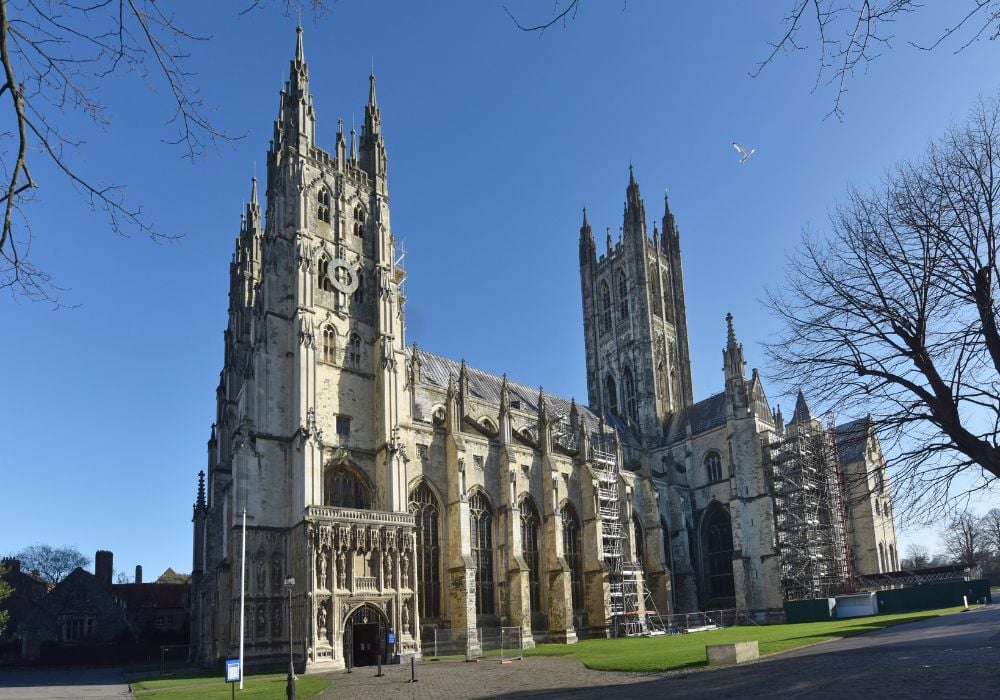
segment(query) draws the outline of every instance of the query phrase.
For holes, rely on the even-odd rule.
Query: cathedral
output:
[[[801,393],[787,426],[778,408],[772,412],[756,369],[748,376],[731,315],[726,321],[722,391],[696,403],[692,389],[679,230],[668,201],[650,235],[639,183],[629,169],[621,237],[599,250],[584,210],[579,242],[587,406],[450,359],[406,342],[402,286],[388,204],[387,152],[373,74],[360,134],[339,129],[331,151],[318,146],[301,27],[268,150],[263,212],[254,179],[231,261],[228,321],[206,472],[200,474],[193,518],[192,655],[206,665],[237,654],[242,634],[248,664],[277,666],[292,651],[298,669],[325,670],[421,655],[436,630],[446,630],[475,655],[484,630],[515,630],[525,647],[541,641],[571,643],[582,637],[643,634],[669,625],[671,613],[733,608],[761,622],[781,619],[783,601],[849,590],[853,575],[896,569],[895,536],[880,447],[865,419],[839,427],[814,418]]]

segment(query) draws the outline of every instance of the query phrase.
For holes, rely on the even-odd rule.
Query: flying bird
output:
[[[742,146],[734,141],[732,145],[741,155],[741,159],[738,163],[742,164],[753,155],[756,149],[752,148],[749,152]]]

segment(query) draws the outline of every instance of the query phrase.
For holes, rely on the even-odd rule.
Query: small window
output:
[[[619,314],[621,322],[629,319],[629,305],[627,283],[626,277],[623,272],[619,272],[618,279]]]
[[[324,291],[333,291],[333,287],[327,273],[327,267],[330,259],[325,255],[321,255],[317,264],[317,286]]]
[[[361,341],[359,336],[357,333],[353,333],[350,337],[348,347],[348,362],[351,367],[360,368],[361,364]]]
[[[360,238],[363,237],[366,218],[364,209],[359,203],[354,210],[354,235]]]
[[[336,358],[336,333],[332,325],[327,324],[323,327],[322,334],[322,360],[329,363],[334,363]]]
[[[331,221],[331,199],[329,191],[324,188],[319,191],[318,196],[318,218],[319,220],[329,224]]]
[[[704,460],[708,482],[714,482],[722,480],[722,463],[720,453],[713,451],[707,454]]]
[[[336,431],[338,436],[343,437],[349,436],[350,432],[351,417],[343,416],[338,415],[336,418]]]

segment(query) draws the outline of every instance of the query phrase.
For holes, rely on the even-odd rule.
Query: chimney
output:
[[[112,583],[113,569],[113,552],[105,550],[98,550],[95,555],[95,576],[99,584],[106,588],[110,588]]]
[[[135,570],[135,576],[134,583],[139,584],[143,584],[142,577],[142,565],[136,565]]]

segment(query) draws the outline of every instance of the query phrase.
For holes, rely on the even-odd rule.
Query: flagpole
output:
[[[240,627],[239,654],[240,670],[239,689],[243,690],[244,666],[244,641],[245,609],[245,567],[246,559],[245,555],[246,545],[246,509],[244,506],[242,521],[242,541],[241,564]]]

